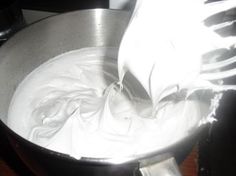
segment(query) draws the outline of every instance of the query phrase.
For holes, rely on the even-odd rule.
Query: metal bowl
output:
[[[6,126],[9,103],[16,88],[23,79],[27,75],[37,67],[49,59],[66,52],[69,51],[86,47],[105,46],[114,47],[118,47],[129,20],[130,15],[128,12],[111,10],[98,9],[94,10],[89,10],[77,11],[48,18],[27,27],[16,34],[4,44],[0,50],[0,105],[0,126],[5,132],[10,142],[17,153],[30,169],[37,175],[76,175],[97,176],[111,175],[115,176],[134,175],[142,163],[157,162],[172,156],[176,158],[179,163],[190,150],[196,140],[197,135],[202,129],[197,129],[192,135],[167,148],[144,155],[131,158],[123,163],[115,164],[106,159],[84,158],[77,160],[67,155],[49,150],[34,144],[28,141],[14,132]]]

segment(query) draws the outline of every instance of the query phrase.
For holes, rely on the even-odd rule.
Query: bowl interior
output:
[[[0,118],[6,125],[9,104],[13,94],[17,86],[25,77],[27,75],[37,67],[49,59],[66,52],[86,47],[106,46],[117,47],[119,44],[126,26],[128,22],[129,14],[126,12],[110,10],[97,9],[95,10],[86,10],[73,12],[48,18],[39,22],[29,26],[16,34],[3,45],[0,50],[0,85],[1,83],[0,94],[1,97],[0,102]]]

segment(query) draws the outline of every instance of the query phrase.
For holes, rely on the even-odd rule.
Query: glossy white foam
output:
[[[15,132],[37,144],[56,151],[68,154],[78,159],[82,157],[108,158],[118,158],[148,153],[168,146],[185,137],[198,127],[200,121],[204,115],[200,109],[201,104],[196,100],[162,102],[158,114],[155,118],[151,118],[152,105],[150,100],[143,89],[132,76],[128,76],[124,81],[124,88],[121,92],[116,83],[118,80],[116,58],[117,49],[112,48],[87,48],[66,53],[52,59],[40,66],[27,76],[17,89],[12,100],[9,110],[8,124]]]

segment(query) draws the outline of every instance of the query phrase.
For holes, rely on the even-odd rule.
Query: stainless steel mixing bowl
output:
[[[140,167],[145,176],[145,171],[149,170],[151,175],[161,173],[165,168],[170,175],[178,175],[175,165],[174,158],[181,161],[190,150],[195,140],[195,135],[201,130],[199,129],[192,135],[177,143],[163,150],[140,156],[135,156],[118,164],[112,163],[105,159],[85,158],[77,160],[67,155],[45,149],[30,142],[20,136],[6,126],[9,103],[16,88],[23,78],[41,64],[53,57],[68,51],[86,47],[103,46],[117,47],[119,44],[129,20],[129,12],[97,9],[91,10],[77,11],[48,18],[27,27],[15,35],[0,48],[0,123],[14,149],[21,158],[36,175],[80,175],[91,176],[95,175],[101,176],[110,175],[115,176],[136,175],[140,174]],[[159,161],[163,161],[161,166]]]

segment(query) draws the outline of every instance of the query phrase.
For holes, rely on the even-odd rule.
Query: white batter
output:
[[[124,89],[120,90],[116,83],[118,82],[117,69],[117,62],[115,56],[118,50],[114,48],[87,48],[66,53],[52,59],[40,66],[27,76],[17,89],[12,100],[9,110],[8,125],[16,132],[27,139],[37,144],[50,149],[70,155],[78,159],[82,157],[108,158],[125,157],[155,151],[170,145],[190,134],[192,130],[198,127],[205,114],[202,113],[205,105],[197,101],[197,99],[183,101],[163,101],[160,105],[160,107],[156,117],[152,117],[152,104],[145,91],[131,75],[127,75],[123,82]]]

